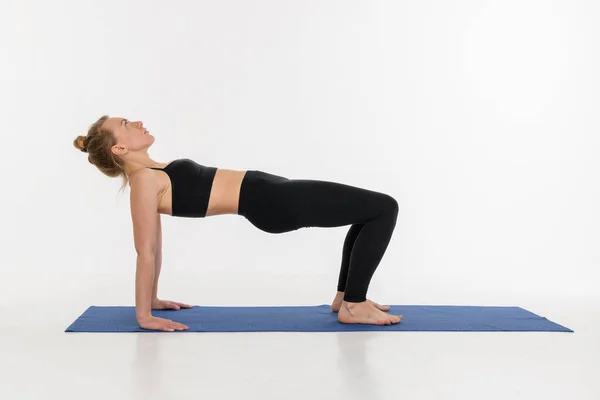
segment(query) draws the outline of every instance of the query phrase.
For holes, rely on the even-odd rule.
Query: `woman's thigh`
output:
[[[299,229],[305,227],[335,227],[367,222],[379,216],[386,208],[388,202],[395,201],[389,196],[382,193],[336,182],[306,179],[291,179],[258,171],[249,177],[249,182],[243,182],[240,203],[240,213],[260,229],[272,233],[280,233]]]

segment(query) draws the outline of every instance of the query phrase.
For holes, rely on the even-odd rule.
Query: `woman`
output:
[[[382,306],[366,298],[367,290],[373,274],[386,250],[395,227],[398,211],[398,202],[389,195],[333,182],[287,178],[255,170],[242,171],[203,166],[189,159],[178,159],[168,163],[158,163],[149,157],[148,150],[155,140],[140,121],[132,122],[124,118],[104,116],[90,126],[87,137],[79,136],[74,140],[75,147],[89,154],[88,160],[107,176],[123,178],[123,189],[128,183],[131,189],[130,200],[137,260],[136,279],[136,316],[139,326],[145,329],[171,331],[189,329],[184,324],[151,316],[151,309],[190,308],[190,305],[157,299],[157,285],[162,259],[160,214],[182,217],[200,218],[223,214],[241,215],[258,228],[268,233],[284,233],[306,227],[334,227],[351,225],[344,242],[337,292],[331,307],[341,323],[387,325],[398,323],[402,317],[388,314],[389,306]]]

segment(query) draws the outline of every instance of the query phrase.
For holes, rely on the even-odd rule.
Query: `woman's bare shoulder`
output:
[[[158,180],[154,171],[150,169],[145,168],[132,173],[129,179],[129,184],[131,188],[131,192],[140,192],[144,194],[156,194],[160,189],[160,185]]]

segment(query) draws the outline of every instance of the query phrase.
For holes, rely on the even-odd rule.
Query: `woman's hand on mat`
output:
[[[190,329],[186,325],[166,319],[155,317],[149,317],[138,320],[139,326],[144,329],[166,331],[185,330]]]
[[[152,301],[151,307],[153,310],[170,309],[179,310],[182,308],[193,308],[193,306],[191,305],[173,301],[156,299]]]

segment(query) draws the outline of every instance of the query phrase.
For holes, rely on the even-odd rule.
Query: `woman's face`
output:
[[[144,127],[141,121],[132,122],[125,118],[121,117],[115,117],[107,119],[102,126],[112,131],[117,142],[115,146],[113,146],[113,152],[117,152],[118,155],[122,155],[130,152],[141,150],[147,150],[154,142],[155,138]]]

